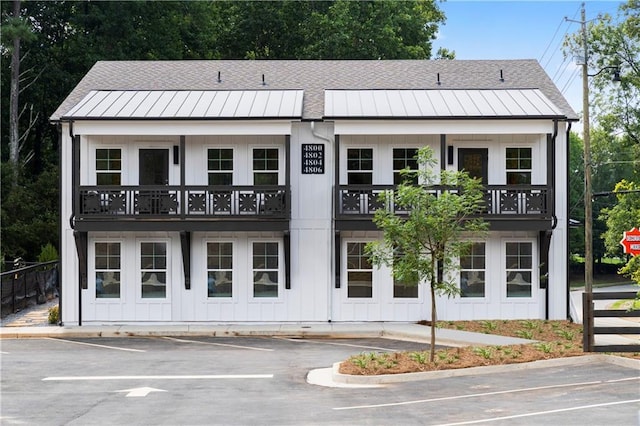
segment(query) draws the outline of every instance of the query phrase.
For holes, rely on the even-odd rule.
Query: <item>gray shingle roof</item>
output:
[[[51,120],[56,121],[63,117],[92,90],[304,90],[303,119],[322,119],[324,111],[324,89],[351,89],[356,90],[379,89],[538,89],[551,100],[567,119],[577,120],[577,115],[536,60],[526,60],[387,60],[371,61],[349,60],[258,61],[236,60],[204,61],[101,61],[96,63],[53,114]],[[505,81],[500,80],[501,72]]]

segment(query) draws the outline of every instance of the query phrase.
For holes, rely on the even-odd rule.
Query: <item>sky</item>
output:
[[[433,53],[442,47],[455,51],[456,59],[537,59],[578,114],[582,112],[582,88],[581,69],[574,58],[565,58],[562,49],[565,34],[571,34],[580,31],[580,24],[565,21],[565,17],[579,21],[582,1],[521,1],[449,0],[438,4],[446,16],[446,23],[440,27],[438,38],[434,43]],[[621,1],[590,1],[585,1],[586,19],[591,20],[602,14],[608,13],[615,18]]]

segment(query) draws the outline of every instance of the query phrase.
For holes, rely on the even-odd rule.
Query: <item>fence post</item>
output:
[[[12,313],[15,313],[16,311],[16,290],[15,285],[16,275],[18,274],[12,274]]]
[[[593,294],[589,292],[585,292],[582,294],[583,310],[583,352],[592,352],[594,344],[594,333],[593,298]]]

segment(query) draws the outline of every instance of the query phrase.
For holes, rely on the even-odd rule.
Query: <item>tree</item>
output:
[[[48,222],[41,232],[51,232],[45,240],[57,244],[57,212],[37,209],[35,216],[13,215],[4,200],[11,200],[14,206],[31,204],[33,200],[25,189],[45,175],[50,188],[39,192],[40,197],[54,196],[58,179],[48,173],[57,170],[58,130],[47,121],[53,112],[92,66],[99,60],[260,59],[331,59],[430,58],[431,41],[444,17],[434,0],[349,2],[345,1],[206,1],[32,1],[19,3],[19,20],[11,1],[0,1],[2,20],[0,52],[2,58],[0,75],[2,95],[0,109],[0,131],[3,177],[25,187],[19,188],[3,185],[1,252],[8,257],[19,255],[34,260],[45,235],[26,232],[19,241],[4,237],[20,229],[27,229],[31,220]],[[21,139],[19,145],[8,143],[14,133],[10,117],[18,108],[10,109],[11,76],[18,66],[12,66],[13,45],[19,38],[20,68],[23,82],[19,90],[22,115],[17,120]],[[10,164],[10,157],[15,158],[14,145],[22,152],[16,168]],[[40,199],[41,206],[56,206],[56,199]],[[450,57],[453,52],[443,51],[441,57]]]
[[[619,6],[618,14],[615,20],[609,13],[587,24],[588,67],[598,74],[591,77],[591,93],[594,97],[589,101],[594,112],[594,121],[607,123],[605,127],[615,132],[625,134],[634,142],[636,153],[636,160],[640,154],[640,0],[629,0]],[[565,39],[566,54],[584,57],[584,43],[582,34],[574,34]],[[616,84],[611,83],[615,67],[620,71],[620,82]]]
[[[446,295],[450,297],[460,292],[450,273],[458,268],[457,261],[470,247],[469,237],[483,235],[489,225],[478,216],[485,207],[481,182],[472,178],[465,172],[442,170],[438,173],[432,171],[436,163],[431,149],[426,147],[420,149],[417,155],[418,171],[404,170],[402,174],[408,178],[391,193],[383,194],[384,205],[398,207],[407,214],[396,213],[388,209],[377,209],[373,221],[383,233],[383,239],[367,244],[366,250],[372,263],[377,266],[385,265],[392,268],[395,279],[408,285],[415,285],[426,282],[430,283],[431,309],[431,344],[430,361],[434,361],[436,320],[436,296]],[[421,185],[414,185],[411,177],[416,175]]]
[[[624,232],[630,230],[634,227],[640,227],[640,185],[622,179],[615,187],[614,192],[617,199],[617,204],[610,208],[603,209],[601,213],[601,219],[606,221],[607,229],[604,235],[605,244],[609,252],[614,255],[620,255],[622,251],[620,243]],[[640,286],[640,256],[630,257],[626,265],[619,271],[624,275],[628,276]]]

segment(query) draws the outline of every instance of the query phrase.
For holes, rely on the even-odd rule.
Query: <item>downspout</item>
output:
[[[61,218],[58,222],[58,233],[59,239],[58,248],[59,258],[57,276],[58,274],[58,299],[59,297],[58,306],[58,325],[63,327],[62,314],[63,302],[61,278],[62,274],[63,263],[60,258],[60,254],[62,253],[62,222]],[[57,122],[58,140],[58,164],[62,166],[62,145],[63,141],[62,136],[62,126],[61,122]],[[58,187],[59,191],[58,202],[58,211],[61,211],[62,207],[62,168],[59,166],[58,177]]]
[[[334,254],[329,258],[330,283],[328,291],[328,316],[327,321],[332,322],[333,300],[334,282],[335,278],[334,264],[335,266],[334,258],[337,254],[332,247],[336,245],[334,244],[335,234],[335,220],[333,219],[335,206],[334,197],[331,196],[332,203],[331,208],[331,231],[329,241],[329,252]],[[317,132],[315,128],[315,121],[310,121],[310,128],[311,132],[314,137],[325,141],[329,143],[330,147],[334,153],[334,157],[340,153],[335,153],[335,144],[334,139],[323,135]],[[335,192],[336,181],[334,177],[333,179],[332,186]],[[336,163],[336,158],[334,158],[334,168]]]
[[[555,150],[558,131],[558,121],[556,118],[553,122],[553,133],[551,137],[551,145],[552,153],[551,151],[552,160],[547,167],[552,166],[551,175],[548,171],[547,174],[551,179],[551,187],[553,188],[552,205],[553,212],[552,217],[552,226],[551,231],[546,231],[552,234],[558,223],[556,212],[556,204],[555,200],[556,196],[556,156]],[[545,319],[549,319],[549,296],[551,285],[549,273],[549,253],[551,234],[549,237],[549,247],[546,248],[547,265],[546,266],[546,279],[545,304]],[[547,245],[545,241],[544,243],[545,247]],[[543,241],[540,242],[542,245]]]
[[[73,131],[73,121],[69,120],[69,134],[72,145],[72,205],[71,209],[72,213],[69,219],[71,229],[74,230],[74,238],[77,253],[81,248],[77,246],[79,241],[84,241],[82,238],[78,239],[75,229],[75,219],[77,212],[79,193],[79,186],[80,172],[79,167],[80,157],[79,153],[80,149],[80,139],[76,140],[76,136]],[[78,273],[78,326],[82,326],[82,301],[83,279],[82,274]],[[80,264],[82,261],[82,256],[78,252],[78,260]],[[85,262],[87,261],[85,253]]]
[[[570,134],[572,125],[572,121],[568,121],[566,133],[566,183],[565,181],[566,187],[567,201],[565,205],[566,215],[566,292],[566,318],[570,319],[570,266],[569,262],[570,256],[570,246],[569,248],[570,235],[569,198],[570,191],[569,178],[570,156]]]

